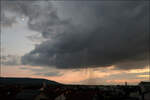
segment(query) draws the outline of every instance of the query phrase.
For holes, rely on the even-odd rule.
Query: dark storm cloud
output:
[[[68,16],[71,18],[63,21],[58,14],[56,9],[50,5],[53,4],[43,1],[38,2],[34,1],[36,2],[32,2],[24,3],[22,2],[18,4],[10,5],[12,6],[11,10],[21,14],[23,14],[29,18],[28,25],[31,30],[37,31],[41,33],[42,37],[46,39],[45,41],[40,44],[35,46],[35,49],[30,52],[22,57],[22,63],[25,64],[33,65],[50,66],[54,66],[58,68],[74,68],[93,67],[115,65],[121,68],[127,67],[125,66],[118,65],[126,61],[131,61],[137,59],[136,61],[145,60],[147,56],[142,57],[138,55],[143,55],[146,51],[148,47],[148,38],[149,34],[147,30],[148,27],[147,20],[149,17],[147,7],[149,6],[143,2],[127,2],[123,3],[118,1],[113,4],[105,3],[104,4],[98,3],[92,4],[96,6],[88,7],[88,6],[77,8],[75,4],[73,6],[75,7],[69,8],[68,6]],[[128,68],[133,68],[130,65]],[[19,7],[19,10],[15,7]],[[69,12],[71,15],[70,17]]]
[[[144,67],[149,65],[148,53],[142,57],[141,56],[137,56],[137,57],[133,59],[129,59],[119,62],[115,63],[114,65],[118,67],[116,69],[128,70],[131,69],[139,69],[144,68]]]

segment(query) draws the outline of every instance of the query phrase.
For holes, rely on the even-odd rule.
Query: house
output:
[[[31,90],[27,89],[29,90],[24,90],[16,95],[16,100],[48,100],[48,98],[44,93],[39,90]]]
[[[141,95],[141,100],[150,100],[150,82],[143,82],[139,83],[139,84]]]
[[[145,92],[150,91],[150,82],[143,82],[143,81],[139,83],[139,87],[141,88],[141,92]]]
[[[63,92],[61,95],[55,98],[55,100],[66,100],[66,98]]]

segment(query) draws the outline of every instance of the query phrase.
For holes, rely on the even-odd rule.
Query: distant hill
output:
[[[5,77],[1,77],[0,80],[0,84],[9,85],[15,85],[13,84],[28,86],[34,85],[35,86],[41,86],[43,83],[44,81],[46,84],[47,85],[61,85],[61,84],[54,81],[44,79],[38,78],[17,78]]]

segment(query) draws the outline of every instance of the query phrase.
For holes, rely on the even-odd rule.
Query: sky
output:
[[[149,6],[150,2],[146,0],[126,0],[128,1],[120,0],[106,0],[108,1],[100,0],[91,1],[89,0],[80,0],[76,1],[72,0],[56,0],[58,1],[50,0],[2,0],[1,3],[1,69],[1,77],[22,77],[43,78],[56,81],[61,83],[70,84],[104,85],[119,84],[123,84],[127,82],[134,85],[139,83],[141,81],[147,81],[149,78],[149,30]]]

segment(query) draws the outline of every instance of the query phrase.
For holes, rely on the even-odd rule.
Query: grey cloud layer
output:
[[[94,4],[92,4],[96,6],[89,7],[90,3],[89,4],[79,8],[76,7],[76,4],[71,4],[72,7],[59,7],[56,9],[51,6],[51,2],[43,1],[38,2],[34,1],[35,2],[26,2],[14,3],[14,5],[11,5],[11,11],[24,15],[29,18],[28,25],[31,30],[37,31],[41,33],[46,40],[40,44],[35,46],[35,49],[30,52],[22,57],[22,63],[25,64],[33,65],[50,66],[54,66],[58,68],[73,68],[94,67],[103,66],[114,65],[119,63],[118,67],[122,68],[126,68],[126,66],[121,66],[122,62],[124,65],[124,61],[129,61],[133,62],[137,61],[146,60],[146,55],[142,56],[147,52],[148,45],[148,41],[147,36],[149,36],[147,29],[148,28],[146,22],[149,17],[147,10],[147,5],[143,2],[124,2],[126,3],[116,2],[115,4],[111,3],[107,3],[103,4],[97,2]],[[64,15],[59,15],[59,9],[64,9]],[[62,20],[61,16],[66,18],[66,20]],[[128,69],[132,68],[132,64],[127,68]],[[144,63],[143,65],[139,67],[144,67]]]
[[[63,74],[58,73],[60,72],[48,72],[46,73],[38,73],[34,74],[36,75],[49,76],[53,77],[54,76],[62,76]]]
[[[20,57],[19,56],[11,55],[3,56],[1,55],[0,59],[0,63],[3,65],[13,66],[17,65],[21,65]]]

